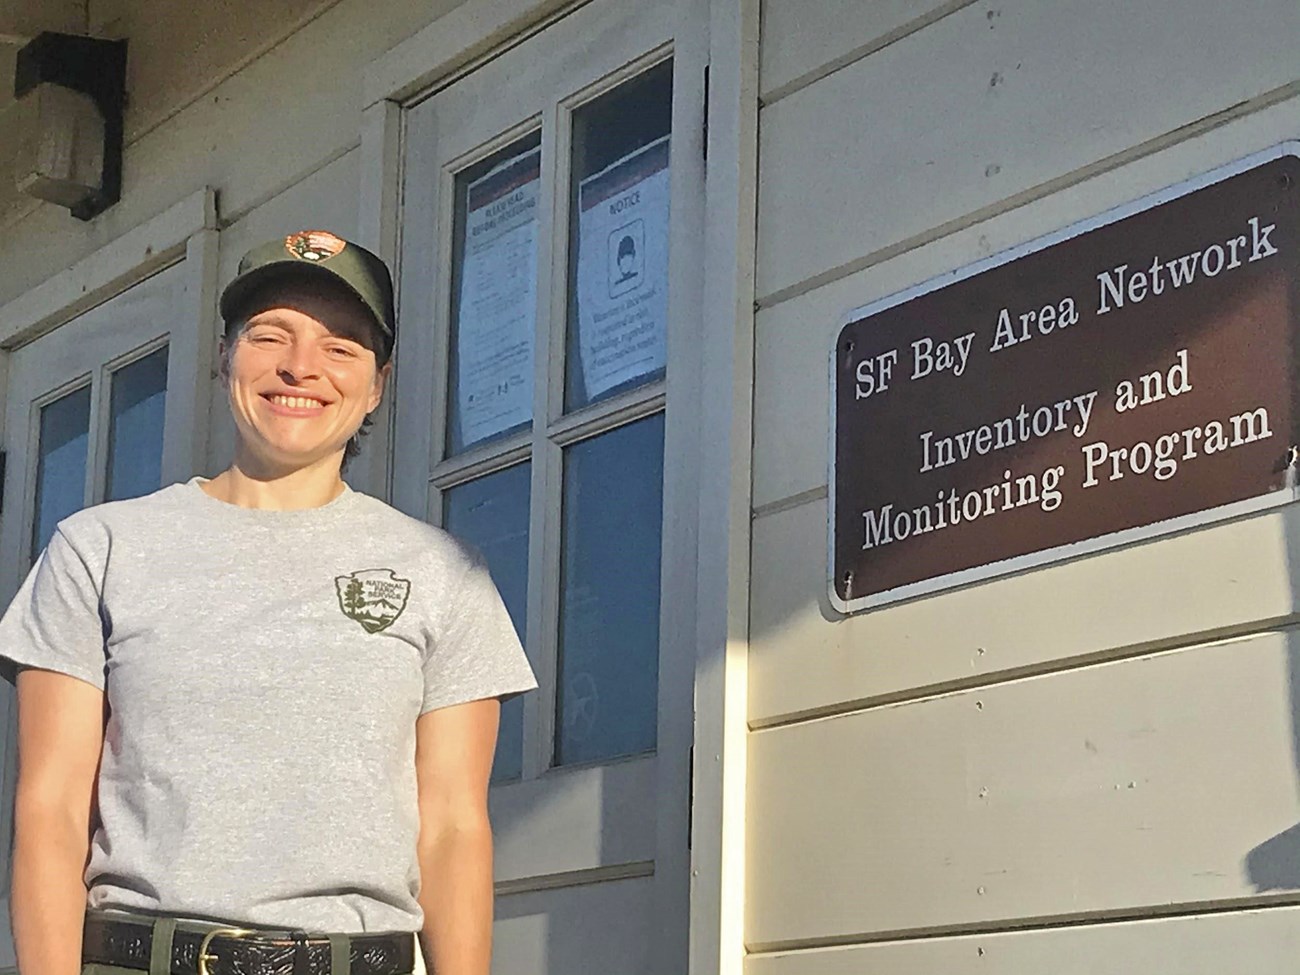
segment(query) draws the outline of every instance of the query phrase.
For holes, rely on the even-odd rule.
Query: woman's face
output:
[[[345,295],[287,285],[270,299],[259,302],[221,358],[243,463],[255,462],[264,474],[280,474],[310,466],[336,454],[339,458],[366,415],[379,405],[389,367],[378,368],[374,352],[363,344],[371,328],[366,311]]]

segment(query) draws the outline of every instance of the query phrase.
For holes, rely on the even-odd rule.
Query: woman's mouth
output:
[[[313,397],[297,395],[273,394],[264,394],[264,398],[279,412],[295,414],[313,413],[322,410],[327,404],[323,401]]]

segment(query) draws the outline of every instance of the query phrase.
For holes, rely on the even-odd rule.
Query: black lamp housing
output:
[[[15,97],[20,98],[40,84],[52,84],[85,94],[93,100],[104,121],[104,145],[102,179],[99,187],[71,208],[72,216],[82,220],[90,220],[120,199],[121,193],[126,66],[126,42],[45,31],[21,49],[17,55],[14,88]]]

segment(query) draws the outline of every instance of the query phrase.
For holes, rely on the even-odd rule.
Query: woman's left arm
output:
[[[418,851],[421,885],[419,901],[425,915],[420,939],[430,975],[487,975],[490,967],[493,912],[493,846],[487,806],[487,794],[499,719],[499,700],[492,698],[435,709],[420,716],[417,723],[416,759],[420,822]]]

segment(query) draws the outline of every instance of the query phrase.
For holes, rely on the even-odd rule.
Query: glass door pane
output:
[[[58,522],[84,506],[92,389],[88,385],[45,405],[40,411],[35,504],[30,554],[33,561],[47,544]]]
[[[562,557],[555,764],[559,765],[601,760],[655,749],[657,721],[664,420],[662,412],[579,443],[565,451],[562,518]]]
[[[164,347],[114,372],[111,381],[109,445],[106,500],[119,500],[144,495],[160,488],[168,353]]]
[[[444,492],[444,525],[448,531],[478,548],[483,555],[522,642],[526,630],[529,529],[529,500],[531,465],[525,462],[455,487]],[[524,699],[516,696],[503,704],[492,778],[494,782],[518,779],[522,774]]]

